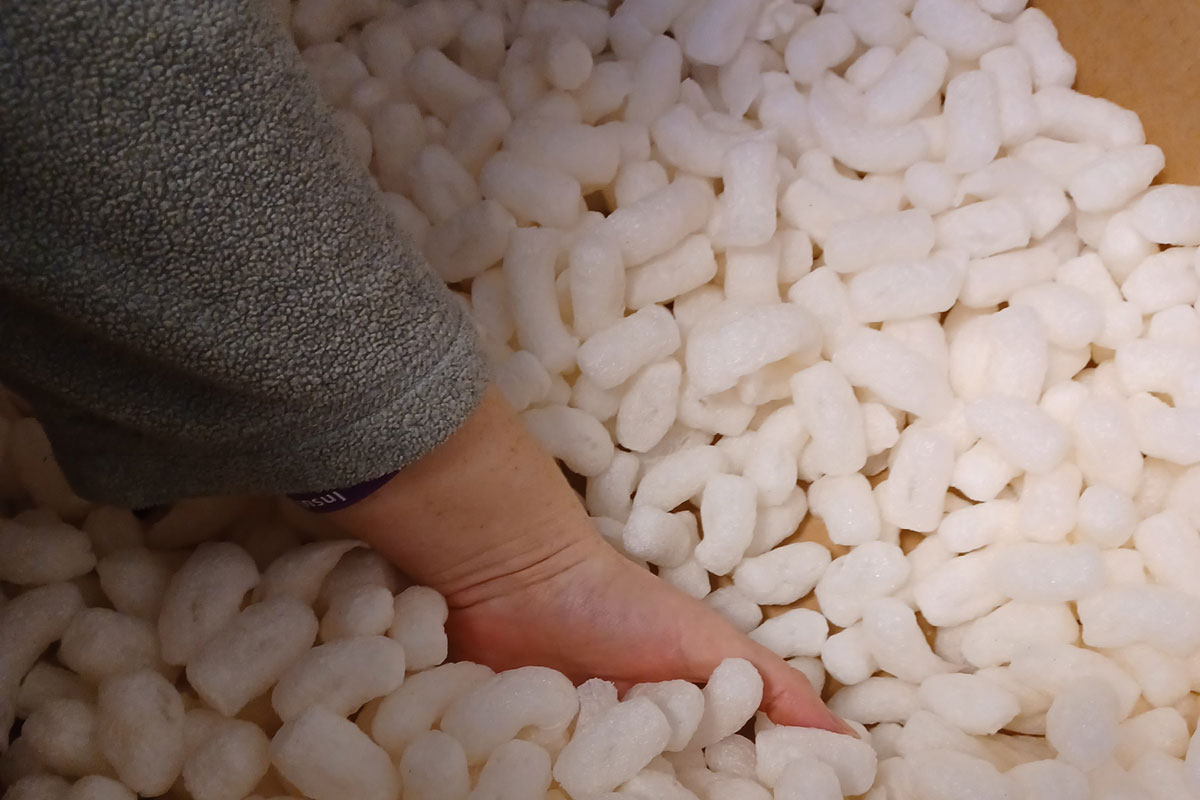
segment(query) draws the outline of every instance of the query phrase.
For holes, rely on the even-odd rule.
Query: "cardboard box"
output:
[[[1078,61],[1076,89],[1087,94],[1103,97],[1140,114],[1149,142],[1164,149],[1167,167],[1157,182],[1166,183],[1200,184],[1200,0],[1036,0],[1031,4],[1045,11],[1055,22],[1063,45]]]

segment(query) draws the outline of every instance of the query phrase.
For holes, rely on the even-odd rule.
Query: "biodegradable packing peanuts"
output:
[[[702,689],[680,680],[618,689],[595,679],[577,688],[555,670],[446,663],[445,602],[354,542],[319,541],[231,500],[186,501],[149,528],[124,510],[91,507],[69,491],[37,423],[0,402],[0,722],[24,721],[17,738],[0,740],[0,778],[9,798],[441,798],[445,800],[919,798],[928,800],[1200,797],[1200,706],[1200,503],[1200,188],[1151,184],[1165,163],[1133,112],[1072,90],[1076,68],[1048,17],[1022,0],[425,0],[298,0],[275,3],[388,208],[471,312],[502,391],[548,451],[583,480],[585,506],[611,545],[712,607],[806,675],[841,715],[864,726],[861,739],[755,721],[763,680],[747,661],[724,661]]]

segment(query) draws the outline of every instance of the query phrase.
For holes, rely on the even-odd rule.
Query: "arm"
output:
[[[31,401],[73,486],[90,499],[138,507],[191,495],[233,492],[303,492],[348,485],[397,470],[444,441],[477,405],[485,379],[469,321],[444,286],[399,234],[307,77],[293,45],[252,0],[170,0],[163,3],[14,0],[0,16],[0,262],[0,379]]]

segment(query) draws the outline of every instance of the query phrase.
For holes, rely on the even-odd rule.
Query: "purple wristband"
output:
[[[374,493],[399,472],[393,471],[382,476],[347,487],[318,492],[289,494],[288,497],[307,510],[318,513],[327,513],[340,510],[357,503]]]

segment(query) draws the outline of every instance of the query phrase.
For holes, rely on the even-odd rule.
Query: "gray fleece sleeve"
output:
[[[305,74],[293,45],[254,0],[7,0],[0,5],[0,380],[32,403],[75,490],[89,499],[138,507],[206,493],[317,491],[367,480],[412,462],[447,438],[479,402],[486,376],[468,317],[391,220]]]

